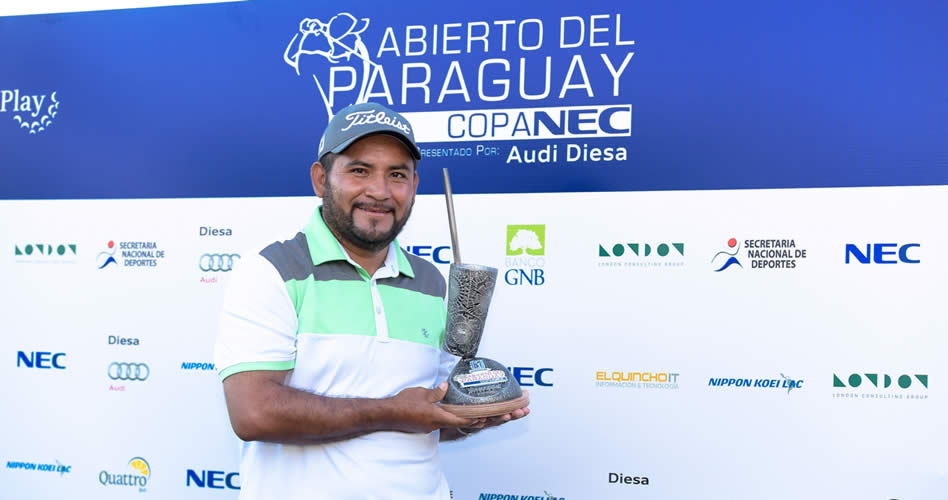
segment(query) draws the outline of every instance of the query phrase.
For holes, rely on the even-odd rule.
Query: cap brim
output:
[[[378,134],[385,134],[397,138],[406,148],[415,160],[420,160],[421,156],[420,151],[416,145],[405,135],[392,131],[383,130],[381,131],[375,131],[352,138],[334,147],[328,151],[337,154],[341,153],[353,143],[365,137]]]

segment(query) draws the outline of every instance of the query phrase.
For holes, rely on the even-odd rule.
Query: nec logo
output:
[[[438,264],[450,264],[451,250],[449,246],[414,245],[416,246],[406,246],[405,249],[408,252],[421,257],[430,257],[432,261]]]
[[[861,246],[854,244],[847,244],[845,261],[848,265],[853,257],[858,263],[867,264],[873,263],[877,264],[892,264],[903,263],[916,264],[920,263],[920,259],[913,259],[909,252],[914,248],[920,248],[920,244],[916,243],[900,245],[895,243],[877,243],[873,244],[866,244],[864,253]],[[912,255],[916,255],[913,250]]]
[[[239,473],[235,472],[227,473],[223,471],[215,471],[203,470],[199,472],[188,468],[187,473],[186,485],[202,488],[225,489],[240,490],[239,477]]]
[[[521,386],[531,387],[535,385],[540,386],[549,387],[553,386],[553,382],[548,379],[544,379],[545,374],[549,372],[553,372],[552,368],[515,367],[508,367],[508,369]]]
[[[18,367],[24,366],[29,368],[52,369],[50,368],[62,369],[66,368],[61,359],[67,355],[64,353],[38,352],[30,352],[28,355],[22,351],[18,351],[17,364]]]

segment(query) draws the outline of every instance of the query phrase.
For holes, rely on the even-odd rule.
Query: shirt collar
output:
[[[322,207],[321,205],[314,212],[304,230],[313,264],[317,266],[326,262],[338,260],[345,260],[364,273],[366,272],[352,260],[336,238],[326,225],[321,213]],[[407,258],[395,239],[389,246],[385,261],[380,271],[385,268],[391,268],[391,276],[386,275],[377,277],[395,277],[400,273],[414,279],[414,272]]]

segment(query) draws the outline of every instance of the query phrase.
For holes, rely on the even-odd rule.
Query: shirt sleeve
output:
[[[295,367],[298,320],[296,312],[285,285],[275,267],[258,253],[240,263],[233,272],[223,303],[215,349],[215,364],[222,380],[235,373],[257,370],[289,370]]]

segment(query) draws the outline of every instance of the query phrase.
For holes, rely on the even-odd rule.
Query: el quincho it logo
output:
[[[545,255],[545,224],[539,225],[507,225],[506,248],[506,256],[528,255],[533,256],[541,256]]]

